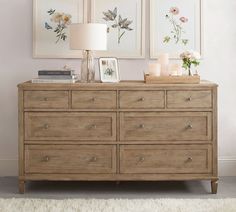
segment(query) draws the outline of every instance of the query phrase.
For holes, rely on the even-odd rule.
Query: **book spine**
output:
[[[53,76],[56,75],[62,75],[65,76],[63,75],[69,76],[75,73],[73,72],[75,71],[47,71],[41,70],[43,71],[38,71],[38,76],[45,75]]]
[[[78,77],[75,75],[69,75],[71,76],[67,75],[39,75],[38,79],[47,79],[52,80],[50,79],[54,80],[52,79],[58,80],[56,79],[61,80],[75,79]]]
[[[42,79],[36,78],[38,79],[32,79],[31,82],[34,83],[74,83],[78,81],[78,79],[61,80],[57,80],[53,79],[55,80],[51,79]]]

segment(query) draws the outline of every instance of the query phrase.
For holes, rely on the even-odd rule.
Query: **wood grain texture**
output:
[[[130,108],[134,109],[141,108],[149,109],[156,108],[164,108],[164,98],[165,96],[164,91],[120,91],[119,96],[120,97],[119,102],[120,103],[119,106],[121,108]]]
[[[179,180],[211,180],[213,193],[217,192],[217,183],[218,178],[217,161],[217,84],[202,80],[200,84],[146,84],[142,81],[126,81],[121,83],[61,84],[33,84],[28,82],[18,85],[19,91],[18,109],[19,113],[19,192],[24,193],[26,180],[50,180],[55,181],[59,180],[108,181],[136,181]]]
[[[115,130],[116,122],[116,113],[62,113],[54,112],[34,113],[30,112],[25,114],[25,139],[28,140],[116,140],[116,128]]]
[[[212,94],[211,90],[203,91],[187,91],[181,90],[183,91],[168,91],[167,94],[167,108],[211,108],[212,106]]]
[[[212,173],[212,150],[211,145],[148,145],[144,145],[140,146],[134,145],[122,145],[120,151],[120,167],[121,173],[130,173],[163,174],[161,173],[168,174],[182,174],[187,173],[191,174],[196,173]]]
[[[72,108],[75,109],[77,108],[82,109],[115,109],[117,104],[116,103],[116,91],[73,91],[72,94]]]
[[[116,173],[116,146],[114,145],[65,145],[67,146],[59,145],[54,146],[50,145],[27,145],[25,152],[26,157],[25,160],[25,167],[26,173],[34,173],[55,174],[66,173],[70,174],[75,173],[86,174],[84,173],[95,174],[99,173],[101,174],[112,173]]]
[[[24,104],[25,108],[36,109],[42,108],[45,109],[68,109],[69,105],[69,92],[67,91],[25,91],[24,94]]]
[[[121,131],[120,129],[121,140],[150,140],[154,141],[163,140],[187,140],[191,141],[198,140],[212,140],[212,117],[211,113],[201,112],[178,112],[162,113],[144,112],[142,113],[121,113],[121,119],[120,117],[121,125]]]

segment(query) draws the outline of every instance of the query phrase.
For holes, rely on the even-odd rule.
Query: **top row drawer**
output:
[[[189,91],[185,90],[181,91],[179,90],[177,91],[167,91],[165,99],[165,91],[119,91],[119,101],[117,104],[117,98],[116,91],[72,91],[72,95],[70,99],[69,95],[69,91],[24,91],[24,107],[30,109],[68,109],[70,104],[69,105],[70,100],[72,109],[116,109],[118,103],[120,109],[165,109],[165,101],[167,109],[188,108],[212,108],[212,92],[209,90],[201,91],[191,90]]]

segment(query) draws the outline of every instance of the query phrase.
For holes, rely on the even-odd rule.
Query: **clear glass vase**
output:
[[[91,83],[95,82],[95,66],[94,61],[93,52],[88,50],[84,50],[86,51],[83,51],[83,58],[81,62],[81,82],[84,83]]]

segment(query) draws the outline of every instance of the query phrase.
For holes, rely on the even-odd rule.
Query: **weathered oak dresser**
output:
[[[181,180],[210,180],[212,193],[216,193],[218,180],[217,167],[217,85],[206,81],[193,85],[180,85],[176,84],[164,85],[147,84],[133,81],[114,84],[34,84],[27,82],[19,85],[19,192],[24,194],[26,181],[62,180],[87,181],[144,181]]]

